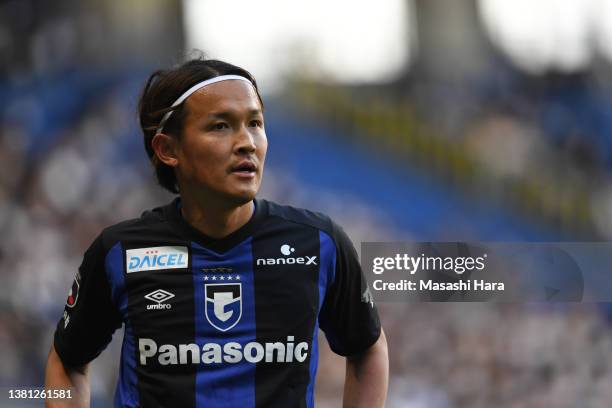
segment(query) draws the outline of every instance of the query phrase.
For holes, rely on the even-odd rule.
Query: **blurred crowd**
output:
[[[609,66],[593,67],[591,71],[575,74],[547,73],[534,77],[519,71],[499,54],[479,76],[460,78],[432,78],[417,67],[398,80],[385,85],[345,87],[327,84],[301,84],[298,88],[301,99],[306,105],[342,133],[349,134],[378,149],[382,149],[397,160],[435,175],[440,182],[454,187],[472,197],[474,202],[486,202],[504,207],[535,224],[553,227],[559,236],[569,239],[590,240],[605,239],[612,234],[612,136],[612,100],[610,93],[612,78],[601,73]]]
[[[593,306],[565,307],[561,310],[552,310],[538,306],[475,304],[421,304],[407,312],[387,309],[386,321],[389,332],[396,334],[389,339],[393,348],[391,396],[388,407],[426,407],[439,408],[462,407],[602,407],[609,406],[611,399],[612,340],[608,324]]]

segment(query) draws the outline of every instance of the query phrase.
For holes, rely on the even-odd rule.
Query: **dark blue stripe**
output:
[[[112,300],[118,309],[124,321],[124,336],[121,355],[121,361],[120,372],[115,397],[115,407],[136,407],[140,406],[138,388],[138,381],[136,373],[136,354],[135,341],[132,329],[128,319],[127,310],[128,303],[127,292],[125,285],[124,264],[123,249],[120,243],[116,243],[108,253],[105,260],[105,268],[107,276],[111,289]]]
[[[335,276],[336,254],[334,242],[331,237],[322,231],[319,232],[320,249],[320,263],[318,283],[319,295],[318,308],[318,312],[320,312],[327,290],[333,283]],[[309,408],[314,408],[314,388],[318,364],[318,337],[319,321],[317,316],[313,333],[312,342],[312,349],[310,357],[310,380],[307,388],[306,399],[306,406]]]
[[[207,343],[216,343],[223,349],[224,345],[230,342],[238,342],[243,348],[248,342],[256,341],[254,283],[251,238],[250,238],[224,254],[219,254],[192,242],[192,264],[194,280],[195,316],[195,342],[201,347]],[[196,375],[196,408],[204,408],[216,406],[250,408],[255,406],[255,364],[242,360],[237,363],[220,362],[222,363],[199,364]],[[240,275],[242,310],[240,320],[231,328],[226,331],[222,331],[214,327],[206,317],[207,302],[205,292],[205,284],[214,285],[228,281],[211,281],[212,276],[223,276],[234,275],[232,283],[236,283],[235,276]],[[204,272],[203,269],[220,268],[218,267],[231,268],[232,272]],[[209,280],[203,280],[206,275]],[[213,311],[209,308],[209,315]]]
[[[131,408],[136,408],[140,407],[138,388],[138,382],[136,374],[136,351],[135,340],[132,328],[130,324],[126,323],[124,327],[124,336],[121,354],[121,361],[118,384],[115,395],[115,407],[120,408],[128,407]]]
[[[125,322],[127,318],[127,306],[128,304],[127,293],[125,285],[124,266],[123,249],[121,243],[116,243],[107,254],[105,261],[105,267],[107,276],[111,289],[112,300],[119,310]]]

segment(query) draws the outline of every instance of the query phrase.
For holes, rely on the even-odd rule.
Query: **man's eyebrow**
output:
[[[208,117],[213,118],[227,119],[235,116],[235,112],[231,111],[221,111],[219,112],[212,112],[207,115]],[[261,109],[250,109],[246,112],[249,116],[253,116],[262,115],[263,113]]]

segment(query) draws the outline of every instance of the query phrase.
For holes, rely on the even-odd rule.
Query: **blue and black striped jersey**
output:
[[[319,327],[323,330],[333,351],[346,356],[364,351],[379,338],[380,324],[375,305],[364,295],[366,285],[354,247],[342,229],[324,215],[263,200],[255,200],[255,212],[247,224],[223,239],[206,237],[183,220],[178,199],[167,205],[144,213],[141,218],[124,222],[105,229],[87,251],[73,283],[63,316],[56,329],[54,344],[59,357],[68,365],[82,365],[91,361],[108,345],[115,330],[125,325],[119,377],[115,398],[115,407],[314,407],[314,384],[318,362],[317,335]]]

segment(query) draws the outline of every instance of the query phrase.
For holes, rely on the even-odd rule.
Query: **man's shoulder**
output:
[[[102,241],[103,246],[108,249],[118,242],[122,241],[145,240],[153,240],[161,234],[167,234],[171,233],[171,226],[168,220],[167,208],[170,204],[164,206],[160,206],[143,212],[140,217],[125,220],[109,226],[103,229],[98,238]]]
[[[289,205],[282,204],[267,200],[259,200],[267,205],[268,215],[269,217],[283,220],[283,221],[302,225],[320,230],[330,235],[335,235],[338,228],[337,224],[327,215],[323,213]]]

